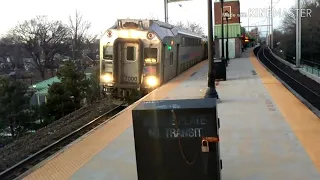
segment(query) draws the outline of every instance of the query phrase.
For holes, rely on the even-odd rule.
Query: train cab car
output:
[[[201,36],[183,29],[175,27],[169,24],[160,21],[150,20],[121,19],[104,33],[100,40],[100,82],[105,93],[117,98],[124,98],[131,95],[134,92],[142,92],[143,95],[160,86],[202,60],[204,56],[202,40]]]

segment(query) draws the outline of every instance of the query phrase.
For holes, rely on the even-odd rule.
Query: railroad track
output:
[[[13,166],[4,171],[0,173],[0,179],[3,180],[11,180],[16,179],[18,178],[36,165],[52,155],[60,150],[66,146],[91,130],[103,123],[112,119],[115,115],[127,107],[122,105],[124,104],[121,104],[112,109],[79,128],[58,140],[46,147],[35,153],[31,155],[27,158],[19,162]]]
[[[254,50],[256,55],[261,62],[268,68],[277,76],[295,91],[303,98],[313,107],[310,107],[316,109],[316,111],[320,111],[320,88],[316,89],[314,88],[308,87],[308,85],[298,81],[298,80],[293,77],[286,72],[274,63],[270,58],[271,57],[268,58],[265,52],[265,48],[263,47],[259,47]]]

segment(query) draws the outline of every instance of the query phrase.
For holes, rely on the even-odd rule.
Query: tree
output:
[[[14,43],[12,38],[8,37],[4,37],[0,39],[0,58],[1,58],[6,61],[7,62],[5,62],[8,67],[8,70],[11,70],[15,68],[21,68],[23,67],[22,58],[23,57],[25,52],[22,49],[20,44],[16,44]]]
[[[48,116],[52,116],[56,117],[54,119],[56,120],[72,112],[77,108],[75,103],[74,102],[71,94],[67,90],[65,86],[61,83],[55,83],[50,86],[48,93],[48,96],[47,100],[46,107],[42,107],[42,110],[48,113]]]
[[[310,1],[304,1],[301,8],[306,10],[311,10],[311,16],[306,16],[309,14],[302,14],[301,21],[301,37],[302,35],[301,42],[301,55],[302,59],[310,60],[319,62],[320,56],[320,52],[317,51],[320,47],[320,31],[319,33],[320,25],[320,8],[319,6],[320,0],[312,0]],[[294,7],[289,12],[285,14],[282,24],[281,30],[283,31],[282,35],[277,37],[277,41],[281,42],[281,47],[285,54],[289,56],[295,56],[296,52],[295,42],[296,38],[296,12]],[[274,34],[274,40],[276,35]]]
[[[42,78],[45,79],[45,73],[46,69],[52,69],[52,76],[56,66],[54,63],[54,58],[58,53],[62,53],[67,48],[65,43],[69,34],[69,29],[59,21],[49,21],[46,16],[37,16],[37,17],[19,24],[11,30],[10,36],[14,39],[16,43],[22,44],[25,49],[32,58],[36,67],[40,73]]]
[[[246,30],[245,27],[241,27],[241,34],[246,34]]]
[[[19,81],[14,81],[8,78],[0,78],[0,121],[1,129],[6,132],[10,133],[13,138],[17,138],[27,132],[29,124],[32,122],[32,118],[34,114],[34,111],[30,109],[29,103],[31,95],[28,92],[28,87],[24,84]]]
[[[155,14],[150,13],[148,19],[153,20],[158,20],[159,22],[159,17],[154,15]]]
[[[278,44],[281,43],[281,41],[284,36],[282,32],[282,31],[275,29],[274,28],[273,35],[273,42],[274,40],[273,45],[274,43],[274,48],[276,48],[280,45]]]
[[[204,30],[202,26],[200,24],[193,22],[188,22],[187,25],[187,29],[188,29],[193,32],[198,34],[202,35],[204,34]]]
[[[256,39],[259,38],[259,31],[257,27],[253,29],[248,33],[252,36],[252,38]]]
[[[10,58],[11,55],[10,46],[11,43],[7,41],[9,40],[6,38],[1,38],[0,41],[0,58],[5,59],[3,60],[8,60],[6,59]]]
[[[175,26],[178,27],[183,28],[195,33],[202,35],[204,35],[204,31],[203,27],[199,24],[192,22],[187,22],[186,24],[181,21],[177,21],[179,22],[175,23]]]
[[[97,69],[94,74],[91,75],[90,80],[89,88],[87,92],[87,96],[88,102],[89,103],[95,102],[97,100],[101,97],[100,94],[101,93],[100,90],[100,71],[101,70]]]
[[[87,56],[90,52],[90,45],[95,42],[96,38],[96,36],[90,36],[88,33],[89,28],[90,30],[91,25],[92,24],[88,21],[83,20],[83,17],[77,10],[73,19],[70,15],[69,18],[69,24],[70,32],[71,38],[70,36],[71,42],[71,51],[72,55],[71,56],[73,61],[80,65],[80,68],[85,69],[82,59]]]
[[[64,66],[59,69],[57,75],[61,82],[51,85],[48,92],[47,104],[47,108],[50,110],[49,115],[54,115],[56,120],[63,116],[81,107],[81,101],[86,97],[89,87],[89,81],[84,73],[76,68],[75,64],[71,62],[67,62]]]
[[[78,107],[79,109],[81,100],[86,97],[86,93],[89,87],[89,82],[85,74],[77,69],[74,63],[70,62],[68,62],[64,66],[60,68],[57,74],[58,77],[65,88],[66,92],[70,94],[70,96],[73,96],[74,100],[74,101],[77,105],[77,109]]]
[[[181,21],[177,21],[179,22],[175,23],[175,26],[180,28],[184,28],[187,29],[187,28],[183,22]]]

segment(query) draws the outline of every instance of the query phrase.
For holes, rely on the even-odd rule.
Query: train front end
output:
[[[113,98],[125,98],[136,95],[140,96],[140,94],[156,87],[160,85],[159,76],[159,70],[158,66],[160,58],[159,57],[159,46],[160,42],[155,33],[148,31],[145,27],[148,23],[138,20],[118,20],[117,25],[106,31],[100,41],[100,82],[103,88],[103,92],[108,95],[112,95]]]

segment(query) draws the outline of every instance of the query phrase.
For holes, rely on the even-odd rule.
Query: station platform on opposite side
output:
[[[320,120],[275,78],[268,72],[264,68],[254,56],[251,49],[241,58],[231,60],[227,70],[227,81],[222,81],[217,84],[217,89],[220,99],[218,106],[218,115],[221,124],[220,133],[220,148],[221,158],[223,162],[222,179],[227,180],[287,180],[316,180],[320,179],[320,139]],[[112,120],[84,137],[75,142],[58,154],[45,162],[34,171],[24,178],[32,180],[62,180],[66,179],[77,180],[137,180],[137,176],[135,160],[135,152],[132,123],[131,111],[136,105],[132,105]],[[168,99],[186,99],[203,98],[206,90],[207,82],[208,61],[204,61],[145,97],[142,101]]]

